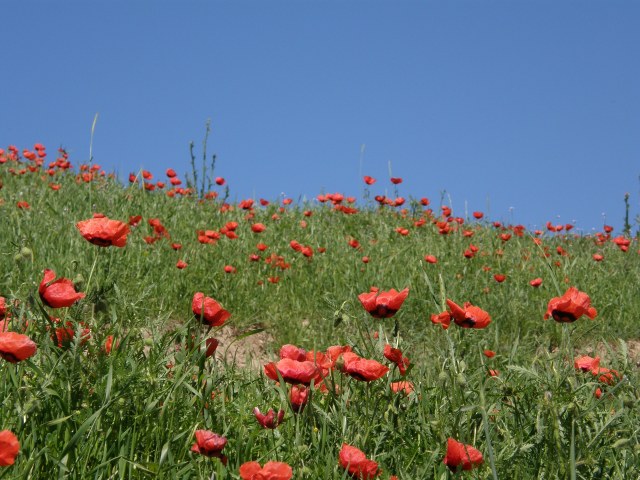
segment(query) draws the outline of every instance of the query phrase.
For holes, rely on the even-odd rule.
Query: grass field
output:
[[[226,185],[214,185],[211,193],[194,185],[173,185],[162,171],[150,180],[137,171],[126,186],[90,165],[70,167],[64,152],[3,149],[0,159],[0,317],[6,330],[26,335],[38,349],[18,361],[13,338],[0,342],[0,362],[1,429],[13,432],[21,447],[14,464],[0,468],[1,478],[228,478],[281,479],[273,473],[239,473],[243,463],[287,462],[295,479],[396,478],[400,479],[491,478],[509,479],[600,478],[640,478],[638,363],[640,359],[640,253],[637,239],[617,231],[582,237],[553,225],[536,232],[453,211],[436,201],[375,199],[377,184],[369,185],[355,204],[344,194],[330,194],[311,201],[276,199],[226,203]],[[123,246],[99,246],[107,241],[81,233],[76,224],[100,214],[129,226]],[[376,319],[358,298],[374,286],[382,292],[409,290],[400,306],[379,301]],[[192,299],[200,291],[231,314],[225,321],[193,311],[208,306]],[[482,464],[468,447],[456,461],[474,468],[455,474],[454,453],[446,451],[449,437],[480,451]],[[278,428],[264,428],[254,416],[254,409],[285,411]],[[227,438],[224,448],[203,442],[192,452],[202,429]],[[572,286],[585,293],[576,302],[550,303]],[[43,278],[46,269],[74,282],[59,288]],[[446,310],[453,314],[448,330],[431,320]],[[68,306],[52,308],[74,290],[85,295]],[[388,360],[387,344],[400,350],[409,363]],[[0,441],[0,462],[10,463],[12,446]],[[348,456],[343,444],[362,450],[369,462]],[[207,353],[207,337],[221,341],[214,354]],[[577,368],[574,361],[583,355],[598,359]],[[481,325],[485,311],[492,321],[482,328],[460,328]],[[391,387],[406,382],[397,394]]]

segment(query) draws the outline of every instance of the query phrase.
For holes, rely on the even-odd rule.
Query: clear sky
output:
[[[640,211],[640,1],[374,1],[202,1],[56,2],[23,0],[1,5],[0,145],[27,148],[42,141],[53,155],[59,145],[67,148],[75,165],[88,160],[91,126],[95,113],[99,113],[93,145],[94,161],[124,177],[143,166],[164,181],[164,169],[173,167],[183,176],[189,169],[189,141],[194,140],[199,149],[208,117],[213,125],[208,149],[218,155],[216,174],[227,178],[233,199],[314,196],[323,191],[362,195],[362,174],[378,178],[371,193],[393,194],[387,167],[391,161],[393,176],[404,177],[400,195],[429,198],[438,207],[443,190],[450,195],[455,215],[482,209],[493,219],[521,223],[531,228],[547,222],[574,222],[586,232],[602,227],[603,217],[620,232],[624,211],[623,194],[630,192],[633,217]]]

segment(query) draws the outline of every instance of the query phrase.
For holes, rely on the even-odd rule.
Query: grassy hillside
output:
[[[203,196],[170,185],[171,178],[145,179],[139,171],[126,186],[90,167],[67,168],[65,154],[46,161],[37,151],[23,153],[7,150],[0,154],[0,296],[6,300],[6,329],[27,335],[37,346],[37,353],[20,362],[1,361],[2,429],[14,431],[22,449],[14,464],[0,471],[5,478],[207,478],[239,478],[239,466],[251,460],[288,462],[295,478],[350,478],[338,458],[343,443],[357,447],[380,466],[373,473],[351,473],[356,478],[448,478],[456,475],[474,478],[636,478],[640,473],[637,424],[640,257],[637,240],[607,231],[592,237],[576,236],[565,228],[536,232],[461,215],[423,200],[374,200],[375,183],[356,204],[336,193],[306,203],[282,201],[226,203],[224,185]],[[292,382],[270,380],[261,366],[278,359],[284,343],[325,354],[331,345],[349,346],[359,356],[389,366],[389,372],[375,380],[363,381],[351,371],[349,357],[327,358],[307,354],[322,374],[308,388],[308,401],[297,413],[290,403]],[[587,294],[598,316],[565,323],[542,319],[552,298],[562,296],[571,286]],[[85,239],[75,224],[98,214],[130,225],[125,246],[98,246]],[[69,307],[50,308],[40,294],[45,268],[73,281],[76,290],[86,295]],[[447,298],[461,306],[467,301],[488,313],[492,321],[484,328],[461,328],[452,320],[448,330],[432,322],[431,316],[452,309]],[[409,291],[395,316],[373,319],[357,297],[371,289]],[[449,437],[480,450],[485,461],[469,472],[453,474],[444,462]],[[196,291],[214,299],[232,315],[222,326],[210,328],[193,311],[192,299]],[[226,436],[225,462],[190,451],[198,429]],[[252,412],[284,409],[284,421],[274,430],[262,428]],[[405,375],[383,355],[386,343],[401,350],[411,363]],[[575,358],[587,355],[601,360],[584,371],[574,367]],[[389,385],[398,381],[412,382],[412,393],[394,393]],[[215,355],[205,356],[206,339],[217,337],[221,342]],[[104,349],[109,336],[113,342],[109,354]]]

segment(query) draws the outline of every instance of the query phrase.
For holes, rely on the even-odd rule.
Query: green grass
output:
[[[238,478],[238,466],[247,461],[283,461],[292,466],[295,479],[347,479],[337,460],[342,442],[358,447],[384,469],[380,478],[421,479],[454,477],[442,462],[448,436],[474,446],[484,454],[484,465],[458,476],[473,478],[639,478],[640,472],[637,360],[626,349],[640,338],[640,257],[635,239],[626,254],[611,242],[598,246],[591,237],[544,233],[540,247],[534,243],[532,231],[503,242],[490,222],[469,220],[456,232],[442,236],[417,202],[408,202],[405,216],[398,209],[368,204],[353,216],[335,211],[327,204],[256,207],[251,221],[243,209],[221,210],[221,202],[147,191],[106,178],[83,183],[71,171],[50,178],[41,171],[14,176],[7,169],[20,167],[11,161],[0,166],[0,294],[11,304],[12,330],[23,330],[39,345],[36,355],[20,364],[0,363],[1,428],[14,431],[22,447],[14,465],[0,470],[3,478],[212,478]],[[207,331],[191,313],[191,299],[198,290],[215,299],[233,314],[229,322],[239,332],[266,331],[273,340],[263,356],[276,361],[281,344],[292,343],[308,350],[323,350],[332,345],[351,345],[358,354],[388,364],[381,353],[386,342],[398,345],[413,363],[405,378],[416,385],[409,396],[392,393],[388,383],[402,379],[395,367],[382,379],[367,384],[332,372],[339,393],[314,392],[308,406],[298,415],[290,409],[285,386],[278,387],[259,370],[239,367],[218,357],[206,359],[201,349]],[[74,225],[98,212],[125,222],[134,214],[144,218],[130,233],[126,248],[100,248],[85,241]],[[564,325],[542,320],[548,302],[572,285],[589,294],[599,316]],[[445,310],[447,297],[462,305],[466,300],[490,313],[493,322],[484,330],[442,328],[430,322],[430,315]],[[72,280],[87,297],[72,307],[54,310],[43,305],[37,292],[45,267]],[[408,298],[394,318],[376,321],[364,311],[356,296],[372,287],[410,289]],[[573,357],[595,350],[603,355],[602,365],[619,371],[624,377],[611,387],[573,368]],[[195,429],[207,429],[226,436],[228,464],[190,452]],[[50,315],[91,329],[91,341],[82,344],[79,333],[69,349],[61,349],[50,339]],[[218,230],[230,221],[238,222],[237,239],[221,238],[214,246],[198,243],[196,230]],[[285,422],[275,430],[261,429],[251,411],[285,408]],[[159,218],[171,237],[149,245],[142,238],[151,234],[150,218]],[[293,239],[314,249],[311,260],[294,251],[288,243]],[[108,356],[101,350],[108,334],[121,342]],[[285,270],[263,261],[274,253],[291,265]],[[249,227],[254,221],[266,224],[267,231],[254,235]],[[472,242],[480,251],[470,260],[462,255]],[[427,253],[439,258],[434,266],[423,261]],[[528,282],[542,276],[543,285],[534,289]],[[481,354],[485,348],[498,352],[492,360]],[[494,281],[495,272],[508,276],[504,284]],[[396,226],[410,229],[408,237],[397,234]],[[183,271],[174,266],[180,258],[189,264]],[[362,249],[351,248],[349,238],[358,239]],[[224,273],[225,264],[236,267],[236,274]],[[28,201],[30,209],[18,209],[17,201]],[[47,187],[52,180],[61,185],[59,192]],[[592,253],[603,253],[604,261],[594,262]],[[605,392],[599,400],[593,396],[597,386]],[[499,377],[489,377],[487,369],[498,369]],[[428,219],[422,227],[413,227],[418,218]],[[472,238],[462,236],[463,228],[475,232]],[[184,248],[174,252],[171,242],[180,242]],[[259,241],[268,245],[266,252],[257,251]],[[558,245],[568,252],[567,257],[556,254]],[[250,254],[260,254],[261,261],[250,262]]]

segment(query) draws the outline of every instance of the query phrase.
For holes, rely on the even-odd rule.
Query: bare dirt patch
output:
[[[227,326],[218,331],[215,336],[220,342],[219,346],[216,352],[216,358],[222,360],[229,365],[234,365],[241,368],[247,367],[253,370],[261,370],[263,365],[273,360],[273,355],[269,350],[273,342],[273,338],[267,331],[263,330],[256,333],[250,333],[259,329],[255,327],[242,330],[236,328],[232,326]]]

